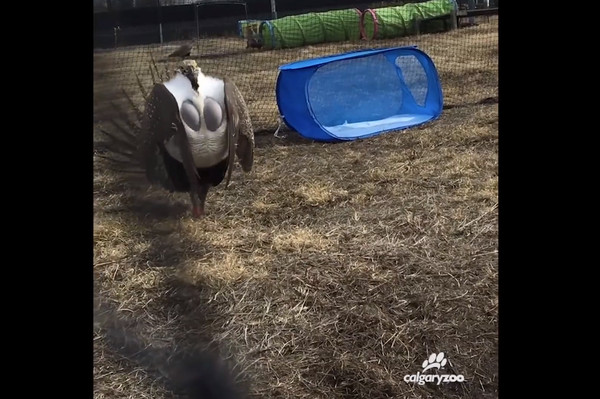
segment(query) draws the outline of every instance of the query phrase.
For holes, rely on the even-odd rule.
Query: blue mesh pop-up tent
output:
[[[276,89],[276,96],[280,113],[285,123],[306,138],[322,141],[351,140],[368,137],[387,131],[404,129],[435,119],[441,114],[443,103],[441,86],[435,65],[429,56],[414,46],[381,49],[363,50],[291,63],[280,66]]]

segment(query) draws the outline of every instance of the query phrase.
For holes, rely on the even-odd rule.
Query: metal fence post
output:
[[[196,4],[194,5],[195,9],[195,18],[196,26],[197,35],[196,37],[198,41],[200,37],[199,30],[199,25],[198,8],[198,4]]]
[[[415,17],[413,21],[413,26],[414,34],[416,35],[420,35],[420,22],[419,18]]]
[[[159,33],[160,43],[163,44],[163,37],[162,20],[161,5],[160,0],[156,0],[158,13],[159,31]]]
[[[458,25],[458,21],[457,12],[456,8],[453,8],[450,15],[451,15],[451,30],[453,30],[457,29]]]
[[[277,19],[276,2],[276,0],[271,0],[271,9],[272,19]]]
[[[476,8],[476,0],[469,0],[468,3],[468,9],[471,10]],[[473,17],[469,17],[469,23],[470,25],[474,25],[475,23],[475,18]]]

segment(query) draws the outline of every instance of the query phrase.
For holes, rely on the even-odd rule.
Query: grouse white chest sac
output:
[[[181,73],[177,73],[174,78],[163,84],[176,99],[181,119],[190,145],[195,167],[202,168],[210,167],[225,159],[228,154],[228,141],[226,132],[227,124],[227,117],[225,111],[224,84],[222,80],[207,76],[199,72],[197,80],[199,88],[195,91],[190,80]],[[169,154],[180,162],[183,162],[180,150],[173,136],[165,143],[165,147]]]

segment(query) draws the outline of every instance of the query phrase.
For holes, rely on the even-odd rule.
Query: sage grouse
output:
[[[145,108],[139,113],[140,125],[133,137],[136,143],[132,148],[149,181],[160,185],[171,192],[190,192],[193,217],[199,217],[205,214],[205,200],[210,187],[218,186],[226,177],[226,188],[229,184],[236,154],[243,171],[248,172],[252,170],[254,153],[254,132],[247,107],[241,93],[233,81],[228,78],[221,79],[204,75],[194,60],[184,60],[173,77],[161,83],[155,83],[150,93],[146,95]]]

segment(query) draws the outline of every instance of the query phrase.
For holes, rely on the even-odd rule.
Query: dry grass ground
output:
[[[291,131],[281,140],[271,134],[278,123],[274,93],[277,65],[303,58],[360,48],[360,44],[340,44],[276,51],[250,51],[224,57],[209,56],[228,46],[224,42],[210,50],[208,41],[198,61],[207,73],[231,75],[247,97],[257,127],[272,131],[257,135],[254,171],[245,176],[237,166],[231,188],[214,188],[208,195],[206,219],[192,220],[187,194],[168,194],[139,179],[109,171],[99,158],[95,160],[94,186],[94,255],[95,297],[107,313],[98,312],[94,351],[94,398],[174,398],[162,379],[159,364],[171,350],[178,353],[211,347],[235,366],[234,372],[248,384],[250,398],[494,398],[498,397],[497,330],[498,324],[497,184],[498,104],[477,102],[497,94],[497,23],[491,23],[447,33],[372,43],[378,46],[417,44],[433,58],[441,76],[447,108],[438,120],[417,128],[336,145],[307,141]],[[144,71],[146,48],[95,53],[95,122],[99,127],[109,116],[106,100],[115,97],[114,87],[132,87],[132,71]],[[413,385],[402,380],[405,375],[422,371],[422,363],[432,352],[444,351],[449,359],[445,372],[465,375],[465,383]],[[128,345],[111,345],[111,326],[120,325]],[[152,359],[139,354],[163,353]]]

